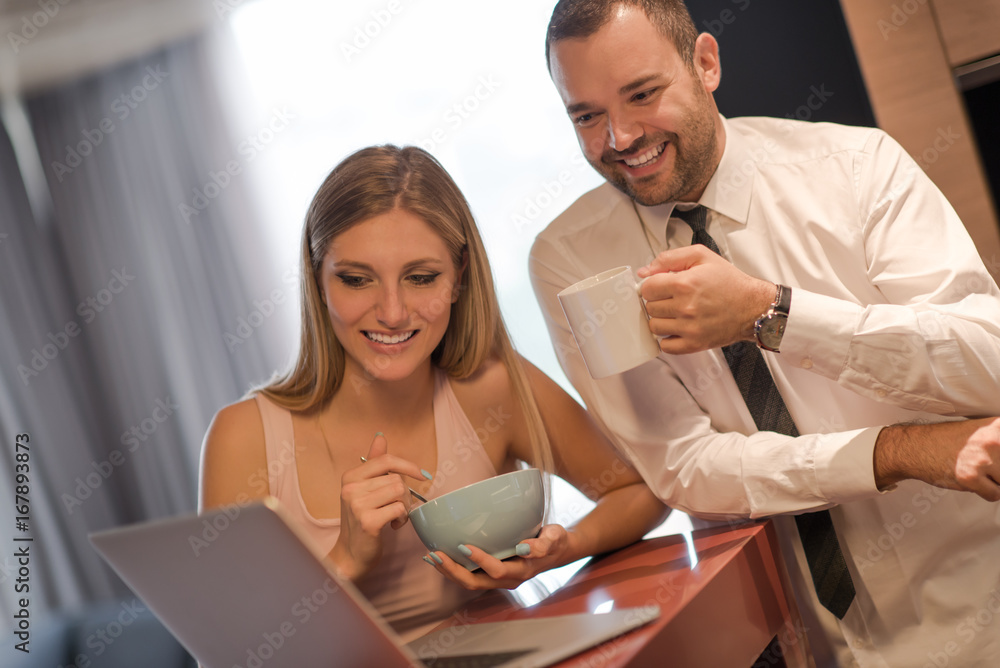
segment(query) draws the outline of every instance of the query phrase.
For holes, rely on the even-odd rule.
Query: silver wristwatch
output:
[[[790,310],[791,294],[791,288],[778,284],[775,299],[767,311],[756,320],[754,326],[754,331],[758,346],[763,349],[774,352],[779,352],[780,346]]]

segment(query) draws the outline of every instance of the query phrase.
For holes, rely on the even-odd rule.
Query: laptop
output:
[[[366,668],[486,666],[501,668],[542,668],[658,618],[659,606],[617,609],[603,614],[577,614],[535,619],[494,622],[439,629],[405,644],[353,585],[329,569],[317,549],[287,518],[275,498],[247,505],[223,507],[197,515],[155,521],[94,533],[89,536],[97,551],[204,668],[268,668],[282,666],[301,668],[340,666]]]

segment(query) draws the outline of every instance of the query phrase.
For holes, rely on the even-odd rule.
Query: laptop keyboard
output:
[[[430,668],[494,668],[529,653],[534,650],[518,650],[520,651],[502,652],[483,654],[459,655],[441,657],[430,659],[423,659],[424,664]]]

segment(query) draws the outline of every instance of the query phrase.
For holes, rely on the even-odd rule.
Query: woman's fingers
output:
[[[413,503],[412,491],[401,476],[406,476],[421,480],[429,480],[433,477],[414,463],[387,453],[387,439],[380,431],[374,437],[367,456],[361,458],[361,465],[345,472],[342,478],[342,489],[360,490],[365,493],[377,488],[370,486],[369,481],[378,481],[387,487],[378,488],[392,493],[388,498],[383,494],[374,498],[382,505],[397,499],[402,505],[405,512],[391,521],[392,529],[400,529],[408,520],[408,512]]]
[[[476,585],[476,578],[464,567],[455,562],[442,551],[430,552],[425,560],[442,574],[468,589],[479,589]]]
[[[445,576],[469,590],[481,590],[503,588],[512,590],[537,573],[528,562],[521,559],[498,560],[480,549],[470,545],[465,545],[469,554],[468,559],[481,567],[478,571],[470,571],[450,558],[443,552],[433,552],[427,555],[424,560]]]
[[[396,528],[396,525],[402,526],[407,518],[407,511],[404,505],[400,502],[394,502],[394,503],[373,509],[359,518],[362,529],[366,534],[373,536],[378,536],[385,525],[389,524]]]
[[[483,572],[495,580],[504,579],[508,574],[504,563],[479,548],[472,545],[463,545],[458,549],[469,559],[480,567]]]
[[[553,524],[544,526],[539,533],[538,537],[531,539],[526,539],[517,545],[517,555],[526,559],[540,559],[555,553],[561,548],[565,541],[566,532],[565,527]]]
[[[431,565],[444,575],[469,590],[483,590],[501,588],[513,588],[520,584],[524,578],[508,578],[504,577],[494,569],[493,572],[501,577],[493,577],[484,567],[477,571],[470,571],[463,566],[454,561],[443,552],[436,552],[429,555]],[[493,559],[480,550],[469,559],[475,562],[484,555],[489,559]],[[435,563],[438,559],[442,563]]]
[[[377,432],[373,438],[366,458],[370,460],[374,459],[387,453],[388,445],[387,440],[382,432]]]
[[[375,435],[369,449],[368,455],[362,459],[362,465],[351,469],[344,474],[345,482],[362,478],[369,478],[393,473],[408,476],[420,480],[430,480],[432,476],[411,461],[387,453],[388,446],[386,437],[380,432]]]
[[[377,527],[377,531],[392,519],[406,519],[411,501],[408,489],[398,474],[365,479],[352,483],[345,483],[342,489],[342,495],[353,515],[361,519],[365,532],[375,529],[365,523],[367,514],[372,511],[396,506],[393,510],[390,518]],[[380,519],[386,515],[378,515]]]
[[[411,461],[389,454],[385,454],[369,460],[344,475],[353,472],[363,477],[371,477],[393,473],[410,477],[422,481],[431,479],[431,475],[425,472],[417,465]]]
[[[387,453],[387,440],[381,432],[374,437],[367,456],[361,458],[361,465],[346,471],[342,477],[342,497],[354,515],[359,518],[364,532],[374,536],[387,522],[392,528],[397,530],[407,523],[409,510],[414,501],[403,476],[419,479],[431,479],[431,475],[412,462]],[[374,510],[380,510],[378,514],[369,514]]]
[[[344,475],[342,479],[342,495],[349,500],[353,495],[371,492],[377,489],[382,491],[378,498],[380,505],[394,499],[400,501],[408,511],[415,503],[415,499],[410,488],[400,473],[391,469],[392,462],[384,462],[386,456],[375,462],[368,462]],[[405,516],[402,522],[394,524],[393,528],[398,528],[407,522]],[[362,467],[368,467],[370,463],[373,467],[361,471]],[[390,467],[389,471],[385,473],[386,465]]]

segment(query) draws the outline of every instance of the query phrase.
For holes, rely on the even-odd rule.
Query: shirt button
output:
[[[809,358],[804,358],[800,363],[801,368],[806,369],[811,369],[813,366],[813,361]]]
[[[884,398],[887,396],[887,392],[883,389],[880,389],[876,390],[876,396],[880,398]]]

